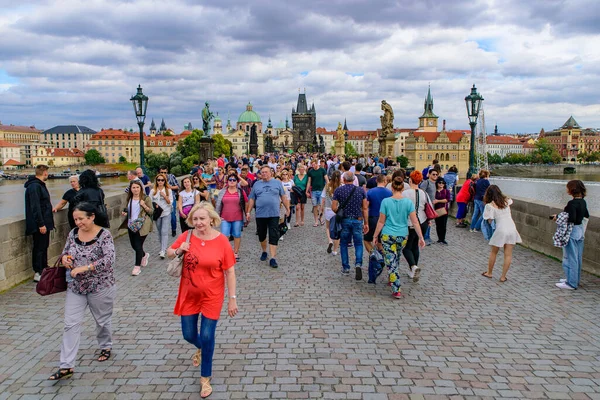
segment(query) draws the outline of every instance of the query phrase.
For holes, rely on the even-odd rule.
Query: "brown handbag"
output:
[[[63,254],[61,254],[55,263],[53,267],[48,267],[43,270],[40,280],[37,284],[36,288],[36,292],[42,296],[46,296],[66,291],[67,290],[66,269],[61,263]]]

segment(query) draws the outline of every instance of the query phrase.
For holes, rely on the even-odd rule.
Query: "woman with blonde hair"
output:
[[[305,207],[307,200],[306,192],[308,181],[308,176],[306,173],[306,165],[303,163],[299,163],[297,167],[296,175],[294,177],[294,186],[300,190],[297,192],[302,194],[296,194],[296,201],[297,205],[296,214],[296,220],[295,227],[304,226],[304,213]]]
[[[337,188],[341,185],[341,173],[339,170],[335,170],[332,175],[325,187],[325,208],[324,215],[326,223],[326,231],[328,242],[327,253],[333,254],[335,257],[338,253],[339,245],[339,239],[335,240],[332,240],[330,234],[330,227],[331,219],[335,217],[336,213],[331,209],[333,198],[333,194]]]
[[[194,229],[190,232],[180,235],[167,251],[167,257],[183,256],[183,266],[174,313],[181,316],[182,333],[185,340],[194,345],[197,349],[192,358],[193,366],[202,368],[200,372],[201,398],[206,398],[213,392],[210,382],[215,344],[215,332],[225,295],[225,286],[228,292],[228,315],[233,318],[238,312],[236,294],[235,259],[233,251],[226,237],[216,229],[220,225],[221,219],[212,205],[206,202],[201,202],[193,207],[188,216],[188,225]],[[200,331],[197,327],[200,318]]]
[[[150,195],[153,205],[155,213],[161,213],[160,215],[154,214],[153,217],[156,223],[159,240],[161,247],[159,254],[160,259],[165,259],[165,254],[168,244],[168,233],[172,208],[173,198],[173,192],[167,184],[167,176],[164,174],[158,174],[155,178],[154,186]]]

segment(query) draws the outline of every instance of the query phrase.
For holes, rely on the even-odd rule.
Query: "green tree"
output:
[[[356,150],[352,144],[348,142],[346,142],[345,145],[345,152],[346,156],[357,156],[358,154]]]
[[[543,138],[538,140],[535,144],[536,148],[531,154],[531,162],[536,163],[553,163],[557,164],[561,162],[562,158],[558,152],[553,145]]]
[[[212,136],[214,142],[214,146],[213,155],[216,157],[220,156],[221,154],[230,155],[232,148],[232,144],[229,140],[225,139],[222,134],[216,134]]]
[[[161,166],[169,166],[169,158],[168,154],[164,153],[154,153],[150,152],[145,154],[145,164],[151,174],[156,174]]]
[[[120,156],[118,162],[121,163],[127,163],[127,161],[125,157],[124,156]]]
[[[331,154],[335,154],[335,146],[331,146],[330,152]]]
[[[500,156],[501,155],[488,153],[488,163],[491,165],[497,165],[502,163],[502,157]]]
[[[200,140],[205,132],[199,129],[194,129],[191,134],[187,136],[184,140],[178,142],[177,151],[181,154],[184,159],[187,157],[194,155],[197,159],[200,153]]]
[[[198,163],[199,159],[199,154],[188,156],[184,158],[183,157],[181,169],[182,167],[182,172],[187,173],[191,170],[194,164],[194,163]]]
[[[402,155],[396,157],[396,161],[400,164],[401,168],[405,168],[409,165],[409,161],[407,157]]]
[[[87,165],[92,165],[103,164],[106,162],[104,158],[97,150],[93,149],[92,149],[85,153],[85,160]]]
[[[180,176],[184,175],[181,165],[176,165],[170,169],[170,172],[177,177],[178,176]]]

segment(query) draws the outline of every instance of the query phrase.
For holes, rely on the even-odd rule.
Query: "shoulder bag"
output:
[[[427,200],[425,204],[425,213],[428,221],[433,220],[438,217],[437,213],[434,209],[431,203],[431,200],[428,194],[428,193],[425,192],[426,196],[427,196]]]
[[[344,209],[347,205],[349,201],[352,197],[357,187],[354,186],[348,197],[344,200],[343,204],[340,204],[336,213],[335,217],[331,218],[330,223],[330,238],[333,240],[340,240],[340,235],[342,228],[342,221],[344,217]]]
[[[146,218],[145,211],[140,205],[140,210],[137,218],[133,220],[129,221],[129,216],[131,215],[132,209],[132,200],[130,200],[129,205],[129,213],[126,218],[128,219],[127,227],[130,230],[134,233],[139,231],[142,227]],[[140,198],[140,202],[143,201]]]
[[[184,253],[182,253],[169,262],[167,266],[167,274],[173,277],[181,277],[182,271],[183,257]],[[188,229],[187,234],[186,243],[190,244],[190,240],[193,229]]]
[[[420,203],[419,198],[419,193],[420,189],[418,187],[415,191],[415,208],[417,220],[420,226],[421,223],[419,219],[419,207]],[[414,230],[414,227],[413,228]]]
[[[61,263],[63,255],[62,253],[55,262],[53,267],[48,267],[43,270],[40,280],[36,286],[36,292],[42,296],[45,296],[66,291],[67,287],[66,275],[67,271],[65,267]]]
[[[337,223],[338,221],[340,224],[344,217],[344,209],[347,205],[350,200],[353,196],[355,192],[357,187],[355,185],[349,194],[349,196],[344,200],[343,204],[340,204],[337,211],[336,210],[336,214],[335,218]]]

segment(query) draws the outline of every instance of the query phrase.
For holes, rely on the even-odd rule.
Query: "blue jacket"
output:
[[[487,189],[490,185],[490,183],[488,179],[480,179],[476,181],[475,189],[475,193],[474,200],[478,200],[483,201],[483,198],[485,193]]]

